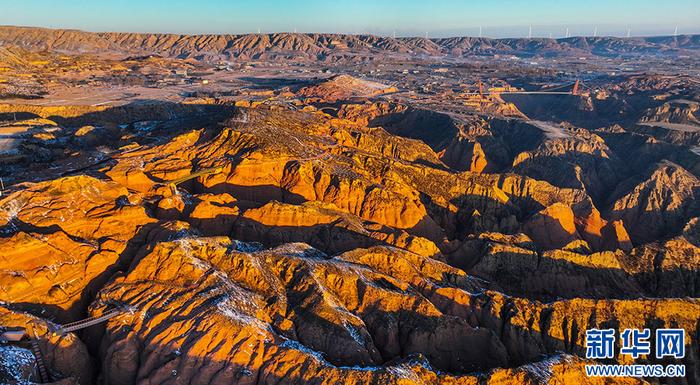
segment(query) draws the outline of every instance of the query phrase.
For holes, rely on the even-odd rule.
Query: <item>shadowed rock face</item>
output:
[[[92,383],[95,371],[85,344],[73,334],[61,336],[50,333],[51,323],[25,313],[14,312],[4,307],[0,307],[0,322],[4,327],[15,328],[24,328],[29,336],[36,337],[39,346],[43,354],[43,360],[48,367],[66,377],[60,384],[73,384],[86,385]],[[0,377],[3,383],[14,384],[12,375],[27,369],[31,374],[31,378],[38,382],[35,358],[28,343],[23,343],[22,346],[9,346],[17,350],[3,352],[0,359],[0,373],[8,374],[7,378]],[[25,383],[27,376],[19,376],[15,379],[17,384]],[[7,347],[0,345],[0,349]]]
[[[696,196],[700,183],[696,177],[681,167],[669,162],[663,162],[652,169],[648,178],[625,193],[612,204],[613,217],[627,223],[632,240],[639,243],[645,243],[669,234],[676,233],[687,223],[689,219],[698,215]]]
[[[252,251],[249,245],[230,242],[229,238],[186,238],[158,245],[123,277],[106,286],[97,298],[128,303],[133,311],[109,322],[101,345],[106,383],[132,384],[145,376],[152,382],[173,378],[186,383],[195,379],[206,382],[237,381],[304,383],[324,374],[319,383],[400,383],[404,381],[439,383],[470,383],[502,375],[498,370],[482,377],[440,375],[426,363],[442,371],[465,371],[497,365],[522,363],[557,350],[580,351],[580,335],[574,330],[615,320],[622,327],[637,327],[660,316],[662,322],[673,322],[682,327],[694,327],[694,316],[700,309],[698,304],[679,301],[648,301],[650,306],[632,301],[561,301],[546,305],[526,300],[514,300],[490,291],[474,296],[475,283],[461,271],[425,257],[386,247],[361,249],[331,257],[303,244],[289,244],[269,250]],[[538,365],[555,365],[567,360],[573,377],[579,370],[569,358],[559,357]],[[605,309],[596,320],[588,317],[592,308]],[[413,359],[394,361],[412,353],[421,353]],[[549,373],[548,377],[564,381],[558,374]],[[528,373],[528,365],[514,371]],[[534,317],[536,328],[528,328]],[[503,320],[504,308],[509,315]]]
[[[364,102],[342,103],[332,116],[307,105],[300,109],[251,103],[246,108],[217,104],[221,124],[192,129],[155,129],[148,142],[115,149],[76,168],[72,163],[49,162],[39,181],[18,185],[0,199],[0,325],[33,324],[56,383],[157,384],[563,384],[644,383],[629,379],[598,379],[584,376],[584,330],[591,328],[684,328],[688,346],[697,343],[700,313],[698,275],[699,252],[696,161],[684,154],[668,160],[679,146],[620,128],[593,131],[557,124],[557,136],[531,122],[475,117],[471,121],[395,103]],[[116,306],[122,313],[96,328],[59,338],[46,326],[104,314]],[[81,125],[90,113],[104,119],[131,119],[134,112],[125,107],[116,111],[66,112]],[[71,130],[69,143],[87,147],[105,140],[96,133],[87,143],[77,139],[92,134],[94,126]],[[693,376],[699,376],[698,351],[689,348],[684,362]],[[7,355],[31,358],[23,346]],[[626,356],[617,355],[616,362],[631,363]]]
[[[284,356],[293,356],[320,366],[326,361],[338,366],[377,366],[412,352],[425,354],[432,364],[449,371],[462,371],[479,367],[500,366],[506,362],[506,352],[494,333],[487,329],[474,329],[463,319],[445,316],[406,282],[400,281],[358,261],[367,258],[378,264],[392,263],[397,268],[415,270],[413,279],[426,290],[431,290],[429,282],[421,282],[421,269],[436,277],[461,275],[436,261],[424,266],[418,265],[428,260],[405,252],[382,248],[343,254],[331,260],[318,251],[302,244],[289,244],[267,251],[237,253],[227,239],[185,239],[172,243],[163,243],[142,259],[123,280],[117,280],[100,294],[100,298],[127,301],[137,308],[131,319],[139,320],[130,333],[135,339],[120,334],[121,323],[117,322],[114,330],[109,326],[103,347],[109,356],[120,356],[122,346],[151,344],[162,337],[147,334],[156,327],[166,334],[181,334],[181,339],[159,348],[177,350],[184,355],[208,353],[207,345],[215,346],[227,340],[210,358],[229,357],[218,365],[235,365],[252,372],[251,376],[280,374],[284,372]],[[177,313],[190,319],[186,325],[199,324],[193,331],[180,324],[169,325],[156,320]],[[158,296],[165,295],[167,306],[154,297],[155,286],[140,287],[143,280],[167,283],[168,294],[158,287]],[[200,329],[214,339],[206,343],[197,337]],[[134,374],[159,368],[142,366]],[[123,364],[117,360],[106,360],[117,367]],[[151,360],[143,355],[138,361],[146,363]]]

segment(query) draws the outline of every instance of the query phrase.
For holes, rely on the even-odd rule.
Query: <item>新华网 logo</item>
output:
[[[614,358],[615,352],[616,333],[615,329],[590,329],[586,331],[586,358],[593,359],[607,359]],[[657,329],[655,335],[655,357],[658,359],[669,357],[679,359],[685,357],[685,329],[666,329]],[[623,355],[628,355],[635,359],[643,355],[650,355],[652,352],[651,338],[653,333],[648,329],[626,329],[620,334],[621,346],[619,353]]]

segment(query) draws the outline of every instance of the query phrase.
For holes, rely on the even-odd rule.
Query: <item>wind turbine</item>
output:
[[[677,36],[678,34],[678,27],[676,24],[674,31],[674,36]]]
[[[627,36],[628,38],[631,37],[631,29],[632,28],[628,27],[627,32]]]
[[[482,27],[480,24],[479,29],[479,38],[483,37],[482,36]]]
[[[595,26],[594,29],[593,37],[596,37],[597,35],[597,26]]]
[[[565,37],[568,38],[570,37],[569,30],[568,26],[567,28],[566,26],[566,32]]]
[[[531,39],[532,37],[532,25],[530,25],[529,28],[528,39]]]

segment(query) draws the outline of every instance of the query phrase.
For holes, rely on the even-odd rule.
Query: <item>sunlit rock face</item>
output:
[[[93,383],[95,373],[87,347],[76,335],[72,334],[61,336],[51,333],[52,323],[31,315],[24,313],[12,311],[4,307],[0,307],[0,324],[7,328],[25,328],[28,336],[35,338],[42,353],[42,360],[47,367],[61,374],[61,379],[56,379],[57,384],[89,385]],[[19,385],[29,383],[26,381],[39,382],[37,361],[31,346],[19,346],[3,343],[0,347],[0,379],[3,383]]]
[[[478,284],[461,271],[419,255],[389,247],[359,249],[332,257],[304,244],[290,244],[266,250],[225,238],[187,238],[159,244],[125,275],[105,287],[97,296],[101,302],[117,301],[129,305],[130,312],[110,321],[100,346],[106,383],[136,383],[143,380],[154,381],[221,383],[232,381],[270,384],[281,380],[305,384],[323,374],[322,383],[472,383],[476,381],[492,381],[505,375],[500,369],[481,376],[447,376],[443,372],[461,372],[505,365],[517,365],[560,350],[580,351],[580,336],[567,331],[566,325],[594,326],[617,318],[623,327],[635,327],[655,319],[691,329],[700,306],[697,302],[670,301],[615,301],[573,300],[544,304],[527,300],[507,298],[496,292],[473,293]],[[547,360],[521,366],[510,372],[519,374],[508,381],[537,380],[538,375],[564,382],[568,376],[582,379],[580,361],[566,356],[555,356]],[[598,319],[588,319],[592,308],[600,311]],[[551,369],[560,365],[566,366],[568,375]],[[516,314],[503,320],[503,309]],[[546,314],[547,323],[532,323]]]
[[[585,329],[682,328],[686,333],[688,379],[676,383],[690,385],[700,374],[697,346],[700,311],[698,205],[700,167],[694,134],[668,133],[656,124],[696,124],[697,108],[693,103],[665,102],[648,93],[671,88],[672,80],[638,79],[622,85],[612,99],[568,95],[545,112],[515,97],[512,103],[495,96],[484,100],[482,112],[461,115],[441,108],[460,93],[424,104],[387,82],[346,75],[322,76],[267,90],[268,79],[217,97],[185,97],[186,103],[138,103],[117,106],[0,104],[0,117],[26,113],[27,119],[0,121],[2,130],[23,130],[11,157],[0,160],[18,174],[0,198],[0,327],[25,328],[26,339],[0,346],[0,383],[25,385],[35,380],[41,359],[54,385],[206,384],[417,384],[645,384],[644,380],[586,377]],[[152,75],[174,63],[191,69],[199,59],[230,53],[261,60],[304,52],[310,59],[365,61],[345,51],[439,54],[471,49],[495,49],[488,40],[440,40],[288,34],[190,39],[167,36],[144,42],[141,35],[101,34],[81,43],[82,32],[50,37],[62,50],[88,43],[96,50],[126,49],[136,41],[163,49],[162,56],[99,60],[87,55],[70,63],[86,71],[147,71]],[[580,114],[596,114],[596,125],[632,109],[623,102],[636,89],[639,115],[620,124],[591,127]],[[60,324],[113,314],[88,328],[60,335]],[[617,353],[612,362],[659,364],[654,358],[633,359]],[[52,66],[64,59],[57,53],[33,53]],[[43,62],[6,60],[11,70]],[[0,51],[0,58],[28,54],[15,48]],[[561,115],[561,123],[536,119],[543,113]],[[499,49],[526,49],[513,40]],[[344,46],[334,59],[327,53]]]
[[[132,202],[128,199],[138,199],[130,194],[125,187],[116,183],[85,176],[77,176],[43,182],[5,197],[0,204],[2,208],[0,219],[4,232],[2,243],[3,270],[0,276],[0,300],[5,302],[24,303],[28,306],[45,305],[56,309],[55,315],[63,320],[78,318],[88,304],[90,296],[100,288],[134,250],[155,219],[148,216],[143,206],[138,201]]]

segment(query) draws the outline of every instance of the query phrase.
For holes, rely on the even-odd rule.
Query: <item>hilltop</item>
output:
[[[693,55],[700,53],[700,35],[622,38],[614,37],[574,37],[559,39],[537,38],[510,38],[502,39],[467,37],[439,38],[397,38],[367,35],[319,34],[286,33],[227,35],[182,35],[174,34],[87,32],[76,30],[52,29],[29,27],[1,26],[0,31],[0,45],[14,45],[31,50],[44,50],[67,53],[98,53],[155,54],[180,58],[215,59],[278,59],[301,58],[317,60],[329,60],[342,58],[348,55],[360,55],[363,59],[370,60],[369,54],[420,55],[455,57],[501,54],[525,56],[541,55],[554,56],[594,55],[601,56],[655,54],[670,55],[684,54]]]

